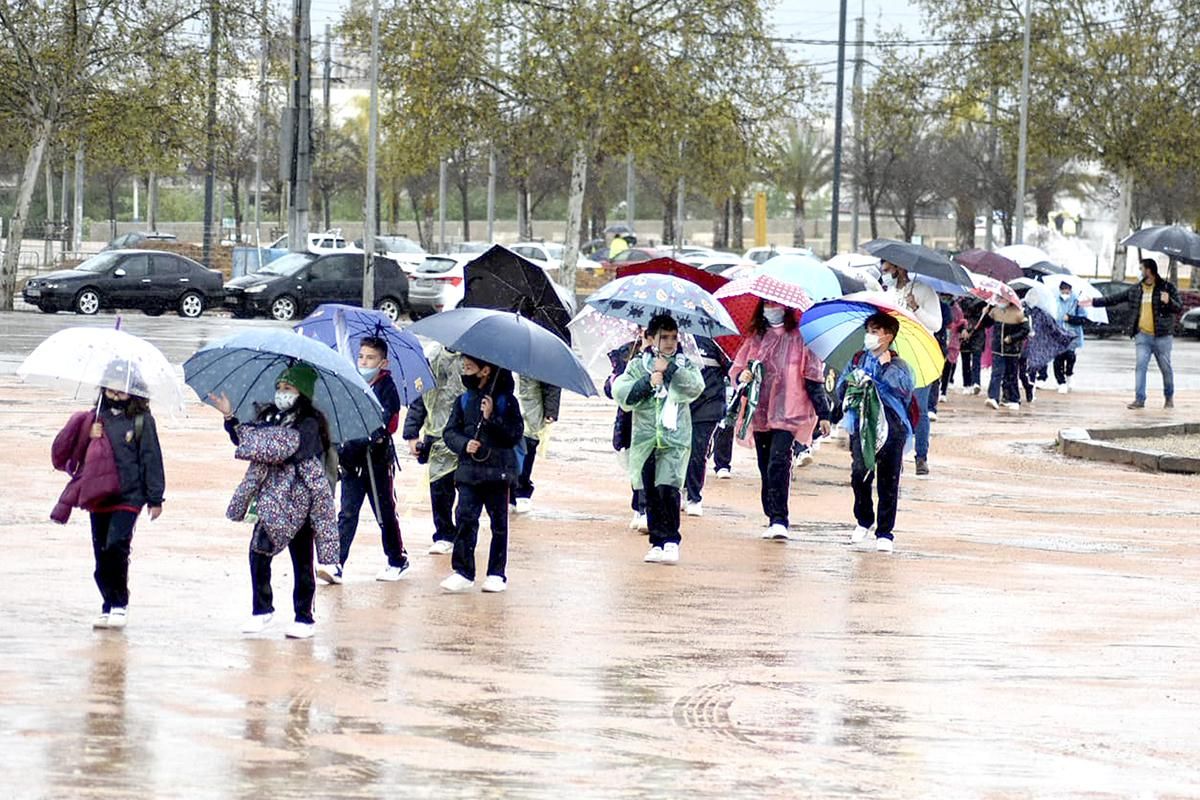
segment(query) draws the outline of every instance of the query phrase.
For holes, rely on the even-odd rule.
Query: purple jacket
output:
[[[71,477],[50,514],[51,520],[64,525],[69,519],[71,509],[75,507],[91,510],[120,495],[119,475],[113,451],[107,436],[91,440],[90,429],[95,420],[94,410],[74,413],[54,440],[51,450],[51,460],[54,468],[68,473]]]

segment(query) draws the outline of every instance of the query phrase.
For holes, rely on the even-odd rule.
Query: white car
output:
[[[477,257],[478,253],[456,253],[450,254],[427,255],[421,265],[409,275],[409,300],[410,314],[413,320],[456,307],[465,294],[464,267]]]
[[[423,262],[428,255],[427,251],[419,244],[405,236],[393,235],[381,235],[375,237],[376,251],[390,258],[399,264],[406,274],[411,275]],[[361,240],[355,244],[361,248]]]
[[[791,247],[784,247],[771,245],[763,247],[753,247],[747,250],[743,257],[746,260],[752,261],[758,264],[762,264],[771,258],[778,255],[803,255],[814,256],[813,251],[807,248]]]
[[[506,247],[510,250],[540,266],[548,272],[557,273],[561,268],[565,246],[557,243],[535,242],[519,242]],[[588,270],[597,269],[601,266],[598,262],[580,255],[575,266],[579,270]]]
[[[684,255],[680,260],[684,263],[708,272],[719,274],[735,266],[748,264],[752,267],[757,266],[752,262],[747,262],[736,254],[715,252],[710,255]]]
[[[332,230],[322,233],[308,233],[308,251],[317,254],[324,254],[338,252],[350,246],[339,230]],[[268,246],[272,249],[288,249],[288,235],[284,234]]]

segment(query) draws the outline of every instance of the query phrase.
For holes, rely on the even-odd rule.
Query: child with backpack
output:
[[[161,448],[144,384],[134,368],[124,362],[113,362],[107,369],[103,382],[105,386],[123,386],[129,391],[101,388],[97,410],[75,414],[55,441],[56,460],[61,446],[74,438],[84,444],[77,464],[84,466],[83,452],[92,446],[92,441],[103,439],[111,452],[111,461],[102,466],[115,470],[116,480],[106,485],[117,490],[88,504],[95,564],[94,578],[102,597],[102,609],[92,626],[97,629],[123,629],[127,624],[129,599],[128,574],[133,533],[144,506],[151,521],[160,517],[164,501],[165,481]],[[66,515],[52,517],[57,521],[66,522]]]
[[[319,567],[317,577],[329,584],[341,584],[345,565],[358,527],[359,515],[364,499],[369,502],[381,530],[381,541],[387,564],[376,576],[377,581],[393,582],[399,580],[409,567],[409,560],[404,546],[397,512],[394,488],[396,457],[392,435],[397,430],[402,406],[399,393],[388,369],[388,344],[382,337],[367,336],[360,341],[357,370],[371,388],[383,409],[386,424],[373,438],[343,443],[338,448],[339,474],[341,487],[339,520],[339,564],[334,568]]]
[[[492,593],[504,592],[507,587],[506,563],[507,554],[509,494],[522,472],[517,450],[523,442],[524,425],[520,406],[514,394],[515,383],[511,372],[464,353],[462,357],[462,381],[465,391],[455,403],[443,433],[445,444],[459,459],[454,478],[458,499],[455,517],[456,530],[452,559],[453,573],[441,582],[441,589],[451,593],[465,592],[473,587],[476,574],[475,552],[481,512],[486,509],[492,525],[487,572],[481,591]]]

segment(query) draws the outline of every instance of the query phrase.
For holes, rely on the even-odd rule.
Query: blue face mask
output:
[[[357,368],[359,373],[367,383],[373,381],[380,371],[380,367],[360,367]]]

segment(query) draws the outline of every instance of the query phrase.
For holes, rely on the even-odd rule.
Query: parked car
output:
[[[657,248],[643,247],[630,247],[611,259],[605,258],[602,263],[605,268],[616,269],[622,266],[654,259],[674,256],[674,251],[668,247]]]
[[[104,251],[134,249],[143,248],[149,242],[174,242],[178,240],[174,234],[158,232],[128,232],[117,237],[105,246]]]
[[[51,272],[29,280],[23,290],[24,301],[47,313],[68,310],[90,315],[102,309],[139,309],[154,317],[174,308],[183,317],[198,318],[208,306],[222,302],[221,273],[178,254],[152,250],[106,250],[71,269]]]
[[[428,254],[422,246],[405,236],[397,235],[381,235],[375,237],[375,247],[377,254],[386,256],[396,261],[407,274],[411,274],[423,261]],[[353,247],[361,252],[363,247],[363,239],[354,241]]]
[[[453,254],[473,254],[477,255],[487,251],[493,244],[481,241],[463,241],[448,245],[448,253]]]
[[[1119,305],[1106,307],[1109,323],[1087,322],[1084,327],[1085,334],[1103,338],[1116,335],[1125,335],[1134,316],[1139,312],[1138,308],[1128,303]],[[1176,315],[1176,334],[1187,335],[1192,334],[1183,323],[1183,319],[1188,316],[1192,309],[1200,308],[1200,292],[1191,290],[1180,290],[1179,294],[1182,308]],[[1106,298],[1128,290],[1132,284],[1120,281],[1093,281],[1092,285]],[[1053,283],[1053,276],[1047,276],[1043,282]]]
[[[557,243],[535,242],[519,242],[512,245],[508,245],[507,248],[538,265],[548,272],[557,275],[561,268],[566,246]],[[576,269],[581,270],[593,270],[601,267],[600,263],[587,257],[581,252],[576,263]]]
[[[335,253],[347,247],[349,243],[345,240],[340,231],[335,229],[321,233],[308,233],[308,251],[316,254]],[[284,234],[268,246],[273,249],[288,249],[289,245],[288,235]]]
[[[464,296],[464,267],[478,256],[474,253],[429,255],[418,269],[411,274],[412,281],[409,294],[410,314],[414,320],[448,309],[455,308]]]
[[[757,267],[756,263],[747,261],[735,254],[718,252],[715,251],[711,254],[698,254],[686,255],[678,259],[684,263],[715,274],[721,274],[727,270],[740,265],[748,265],[752,268]]]
[[[811,249],[799,247],[787,247],[771,245],[762,247],[753,247],[747,250],[743,256],[745,260],[753,261],[758,264],[762,264],[771,258],[778,255],[814,255]]]
[[[1179,335],[1200,338],[1200,307],[1189,310],[1181,316],[1179,324]]]
[[[339,303],[361,305],[363,282],[363,258],[361,254],[340,252],[320,256],[304,253],[291,253],[273,261],[256,273],[234,279],[225,284],[224,307],[240,318],[265,314],[280,321],[291,321],[300,318],[322,303]],[[409,280],[397,263],[389,258],[376,256],[374,262],[376,307],[394,321],[408,311]]]

